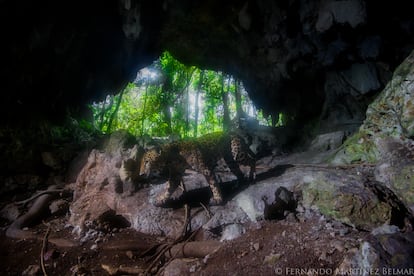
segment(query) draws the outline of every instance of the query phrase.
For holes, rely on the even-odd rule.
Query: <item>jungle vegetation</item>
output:
[[[187,66],[179,62],[168,52],[165,52],[152,65],[139,71],[134,82],[128,84],[124,90],[115,95],[108,95],[104,101],[91,103],[90,107],[93,113],[94,127],[104,133],[110,133],[116,130],[124,129],[136,136],[148,135],[153,136],[166,136],[175,135],[181,137],[195,137],[216,131],[225,130],[229,128],[232,120],[248,115],[257,118],[261,124],[269,125],[272,120],[264,117],[261,111],[256,109],[247,94],[240,80],[221,72],[200,69],[194,66]],[[278,118],[279,125],[282,119]]]

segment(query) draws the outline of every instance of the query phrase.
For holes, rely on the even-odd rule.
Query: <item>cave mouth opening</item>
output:
[[[103,133],[110,133],[117,130],[125,130],[137,137],[147,135],[154,137],[197,137],[208,133],[230,129],[242,118],[254,119],[258,125],[269,126],[280,126],[284,124],[284,114],[277,114],[277,119],[269,115],[265,116],[263,112],[256,107],[250,98],[242,81],[231,75],[221,71],[208,70],[183,64],[172,56],[170,52],[166,51],[150,65],[139,70],[134,81],[127,84],[125,88],[117,94],[109,94],[101,101],[95,101],[88,105],[93,115],[91,123],[95,129]]]

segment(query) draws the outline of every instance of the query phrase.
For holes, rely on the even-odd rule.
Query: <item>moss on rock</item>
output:
[[[310,183],[304,187],[303,194],[304,196],[303,201],[305,205],[312,206],[316,206],[322,214],[358,228],[369,230],[381,225],[390,221],[392,206],[385,202],[380,201],[376,195],[371,191],[365,188],[363,184],[355,178],[344,179],[343,183],[348,184],[338,185],[338,179],[331,181],[322,174],[320,174]]]
[[[366,113],[366,118],[363,124],[357,133],[347,139],[343,146],[332,158],[333,163],[375,162],[378,160],[379,145],[375,142],[378,138],[393,137],[399,139],[409,139],[414,136],[414,50],[399,67],[395,71],[391,80],[385,88],[369,106]]]

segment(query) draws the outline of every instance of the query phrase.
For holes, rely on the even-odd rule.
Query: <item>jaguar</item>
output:
[[[239,166],[241,165],[250,166],[249,177],[249,181],[254,181],[256,177],[255,166],[255,156],[246,143],[243,138],[234,133],[217,132],[205,135],[198,138],[183,140],[166,144],[159,147],[155,147],[146,151],[141,159],[140,174],[148,179],[163,176],[168,179],[165,191],[160,194],[153,203],[157,206],[165,206],[171,199],[172,194],[183,180],[183,176],[186,169],[191,169],[204,175],[210,188],[212,195],[210,202],[211,205],[219,205],[223,204],[223,197],[218,182],[218,178],[216,172],[219,160],[224,160],[229,169],[237,178],[241,182],[245,182],[245,177]]]

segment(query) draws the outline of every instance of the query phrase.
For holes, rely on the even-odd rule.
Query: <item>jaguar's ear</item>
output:
[[[161,147],[157,146],[155,146],[150,149],[158,155],[161,155],[162,151]]]
[[[146,149],[146,151],[152,151],[152,150],[158,153],[162,152],[161,151],[161,147],[154,145],[150,145],[152,146],[148,146]]]

